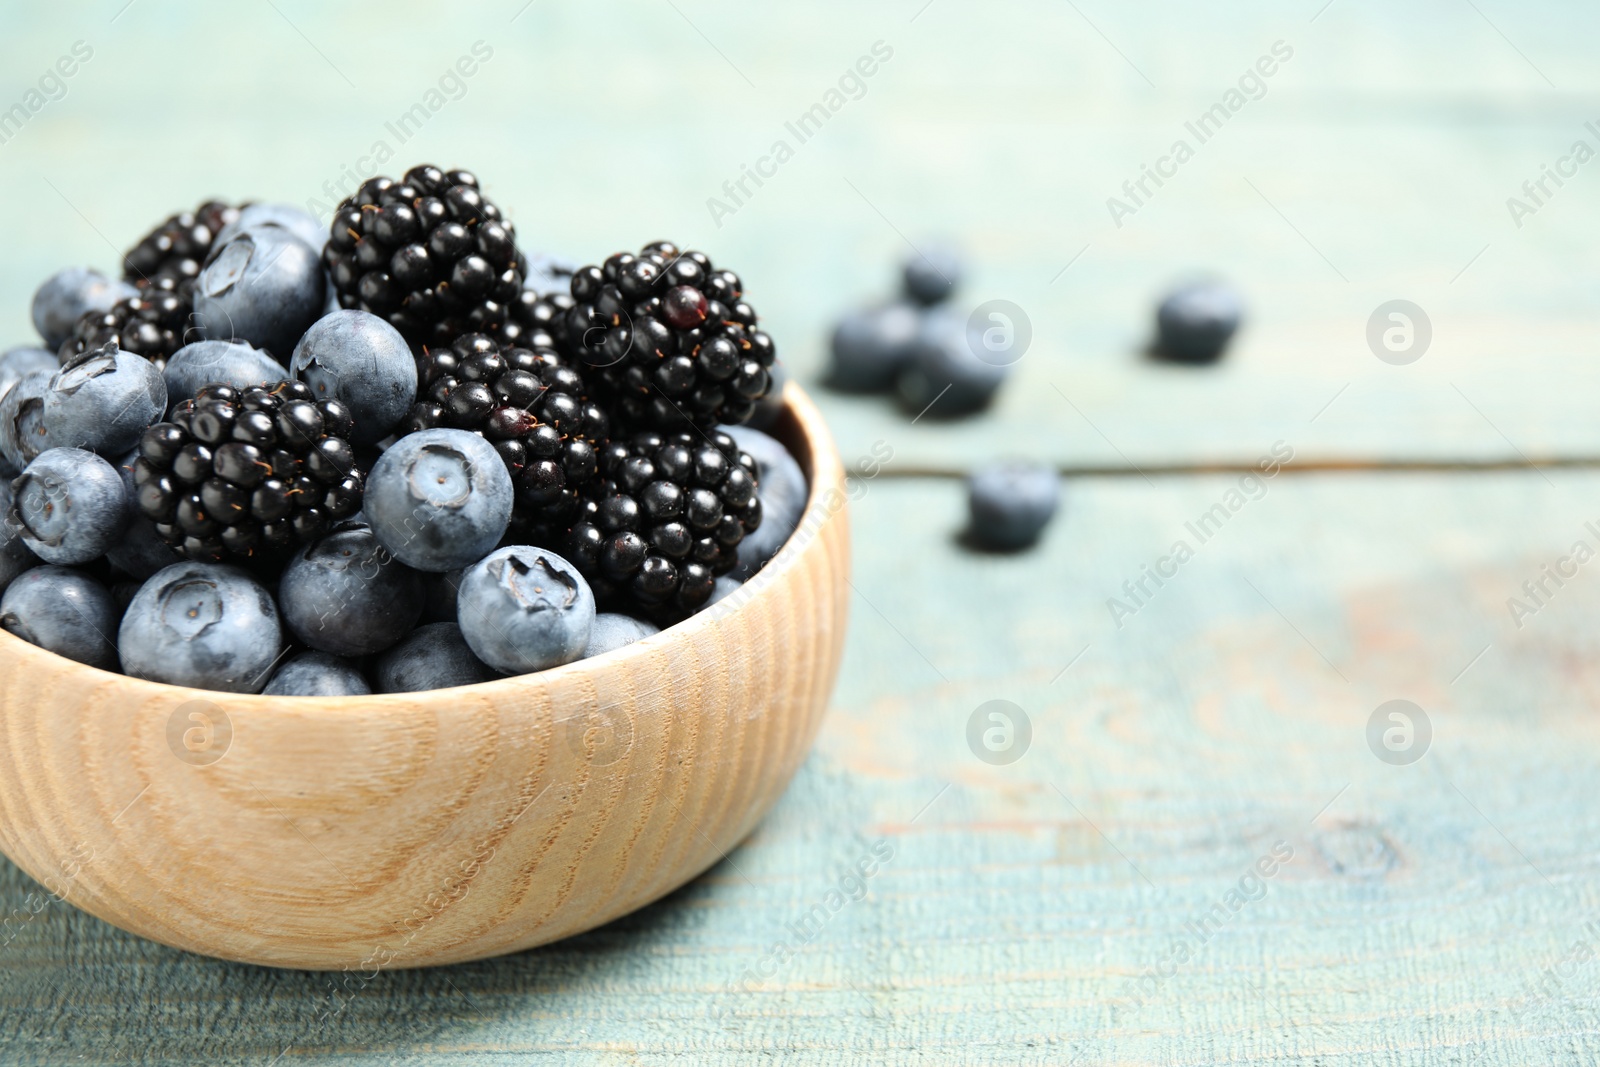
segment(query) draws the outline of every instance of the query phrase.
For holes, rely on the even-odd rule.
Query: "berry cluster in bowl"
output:
[[[0,628],[61,656],[133,677],[229,692],[327,696],[436,689],[536,671],[610,651],[686,619],[734,590],[769,561],[797,527],[808,489],[797,461],[764,430],[777,416],[775,348],[744,295],[742,279],[702,253],[659,241],[586,267],[522,251],[513,226],[467,171],[417,166],[398,179],[371,178],[338,207],[328,228],[292,205],[207,203],[167,219],[127,251],[118,280],[89,268],[66,268],[40,286],[31,311],[42,341],[0,355]]]

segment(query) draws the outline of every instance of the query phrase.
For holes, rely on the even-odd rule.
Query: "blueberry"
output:
[[[119,607],[108,589],[84,573],[67,567],[41,566],[28,571],[11,583],[0,600],[0,627],[28,642],[75,661],[110,671],[118,670],[118,654],[111,635],[116,632]]]
[[[11,349],[0,355],[0,397],[24,377],[35,372],[55,373],[59,368],[59,361],[53,352],[41,348],[20,347]]]
[[[494,679],[497,674],[475,656],[454,622],[439,622],[420,627],[380,657],[374,669],[374,682],[379,693],[417,692],[474,684]]]
[[[409,412],[416,399],[417,383],[416,363],[404,338],[386,321],[370,313],[354,310],[341,310],[320,318],[306,333],[293,352],[290,368],[295,376],[309,384],[318,400],[336,397],[350,409],[355,423],[349,439],[358,447],[371,446],[388,435]]]
[[[741,588],[742,582],[731,574],[718,577],[714,584],[712,593],[703,607],[708,607],[732,595]]]
[[[122,667],[129,676],[166,683],[228,692],[255,693],[263,688],[281,651],[282,637],[278,615],[269,592],[241,569],[226,565],[186,561],[163,570],[146,581],[125,611],[118,634],[118,646]]]
[[[849,313],[837,324],[832,337],[828,384],[835,389],[858,392],[886,391],[892,387],[897,376],[913,356],[921,321],[918,309],[906,303],[894,302]]]
[[[757,491],[761,504],[762,519],[755,531],[748,533],[738,546],[738,562],[731,575],[740,581],[747,580],[764,566],[784,545],[798,526],[808,498],[808,486],[804,475],[795,459],[781,443],[765,433],[745,426],[724,426],[718,428],[733,437],[740,450],[750,455],[757,463]]]
[[[332,697],[368,695],[372,692],[361,673],[351,661],[319,651],[309,651],[294,656],[280,666],[262,691],[263,695]]]
[[[0,480],[0,591],[4,590],[21,574],[42,562],[28,548],[23,539],[23,527],[12,516],[13,495],[10,482]]]
[[[908,298],[922,305],[931,306],[945,301],[959,285],[963,271],[962,255],[954,246],[941,243],[929,243],[919,252],[915,252],[904,261],[902,273],[905,293]]]
[[[213,383],[223,383],[241,390],[251,386],[275,384],[290,379],[287,369],[265,352],[246,343],[226,341],[200,341],[185,346],[168,358],[164,372],[169,406],[193,398],[202,386]]]
[[[136,506],[131,509],[132,517],[126,532],[116,543],[106,549],[105,555],[108,562],[122,572],[142,581],[168,566],[181,562],[183,557],[157,533],[154,523],[139,512]],[[137,491],[132,470],[140,452],[136,449],[121,458],[115,465],[130,501],[137,502]]]
[[[1239,326],[1243,311],[1242,299],[1234,289],[1222,282],[1208,281],[1182,286],[1172,291],[1160,304],[1157,312],[1158,352],[1170,360],[1193,363],[1205,363],[1218,359]]]
[[[213,247],[219,247],[228,243],[244,231],[266,227],[274,227],[284,230],[304,242],[320,256],[329,236],[329,229],[304,209],[290,204],[256,203],[241,208],[236,219],[224,226],[214,239]]]
[[[973,413],[987,406],[1006,377],[1009,367],[986,362],[975,353],[981,346],[981,335],[974,334],[965,316],[954,309],[942,309],[925,315],[913,348],[912,360],[900,373],[897,385],[901,401],[909,413],[919,416],[924,413],[936,417],[950,417]]]
[[[78,448],[118,457],[136,446],[144,431],[163,418],[167,409],[167,388],[161,372],[152,362],[110,344],[76,355],[57,372],[43,397],[40,418],[50,448]]]
[[[242,231],[227,244],[214,246],[197,280],[194,293],[194,312],[204,339],[245,341],[274,353],[288,353],[322,313],[325,299],[325,277],[317,251],[286,230],[272,226]]]
[[[527,546],[503,547],[468,569],[462,581],[458,604],[460,627],[469,646],[488,665],[511,675],[550,668],[579,658],[586,648],[595,613],[595,601],[589,586],[575,568],[562,557],[543,549]]]
[[[583,653],[583,658],[590,658],[604,654],[660,632],[658,627],[649,622],[618,613],[600,613],[595,616],[590,632],[588,643]]]
[[[55,372],[41,371],[25,375],[0,398],[0,453],[14,471],[20,471],[49,445],[42,417],[44,396],[49,390]]]
[[[47,280],[34,295],[32,306],[32,321],[49,349],[56,350],[71,337],[75,325],[84,314],[91,311],[106,312],[117,302],[137,294],[137,290],[131,284],[110,279],[93,268],[70,267],[60,271]]]
[[[370,527],[362,523],[346,522],[336,526],[330,534],[296,552],[284,570],[278,592],[284,620],[296,637],[313,648],[341,655],[361,655],[380,651],[395,643],[413,627],[421,613],[424,597],[420,575],[394,558],[375,538]]]
[[[1043,464],[1021,461],[1006,461],[988,464],[976,470],[968,479],[968,500],[970,516],[970,536],[979,546],[1001,550],[1016,550],[1034,543],[1056,512],[1059,499],[1059,479],[1056,470]]]
[[[768,393],[758,401],[746,425],[759,430],[768,431],[777,424],[784,408],[783,393],[789,377],[785,364],[780,360],[776,360],[768,370],[770,385]]]
[[[484,438],[463,430],[431,429],[407,435],[383,452],[372,468],[366,484],[362,510],[379,541],[402,562],[417,569],[438,572],[469,566],[485,557],[503,538],[512,512],[514,489],[504,461]]]
[[[11,514],[21,526],[23,543],[36,555],[48,562],[65,565],[86,563],[102,555],[123,536],[133,514],[132,503],[121,476],[105,459],[83,449],[49,449],[35,458],[12,484],[14,496]]]

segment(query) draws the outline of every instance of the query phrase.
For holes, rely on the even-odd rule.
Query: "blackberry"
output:
[[[468,430],[486,438],[500,455],[512,477],[516,493],[514,518],[519,530],[547,538],[564,532],[579,515],[579,489],[597,475],[599,449],[609,437],[609,421],[603,409],[590,398],[587,382],[571,361],[550,347],[530,348],[502,346],[485,334],[470,334],[458,338],[449,347],[427,350],[418,360],[419,399],[401,430],[402,434],[440,427]]]
[[[526,261],[516,248],[514,228],[479,190],[477,178],[463,169],[444,172],[434,166],[417,166],[398,181],[382,177],[371,178],[336,211],[324,255],[341,307],[366,311],[386,318],[411,344],[444,347],[463,334],[496,331],[507,319],[507,308],[521,293]]]
[[[123,259],[123,279],[143,289],[169,280],[185,296],[192,291],[197,277],[218,235],[224,227],[238,219],[241,208],[217,201],[207,201],[193,211],[186,211],[169,217],[126,252]]]
[[[775,350],[771,337],[757,327],[757,313],[743,298],[740,278],[731,271],[715,269],[706,254],[682,250],[667,241],[647,245],[639,254],[617,253],[600,265],[581,268],[570,285],[574,306],[568,313],[566,333],[605,390],[614,397],[614,415],[619,423],[642,428],[674,430],[745,422],[768,391]]]
[[[590,583],[603,610],[621,610],[665,624],[688,615],[707,602],[717,578],[735,568],[740,541],[759,527],[763,513],[757,491],[757,464],[725,433],[663,433],[646,431],[608,444],[601,450],[601,476],[584,488],[581,515],[565,539],[564,552]]]
[[[163,277],[133,296],[118,302],[105,312],[88,312],[78,320],[71,335],[58,351],[58,359],[64,364],[81,353],[114,343],[123,350],[143,357],[164,369],[167,358],[191,341],[198,339],[198,331],[191,331],[192,304],[189,293],[170,277]]]
[[[352,421],[348,409],[336,399],[313,402],[311,388],[298,381],[240,390],[224,384],[206,385],[194,399],[177,404],[167,421],[154,424],[142,436],[133,469],[137,505],[165,541],[191,560],[217,562],[225,558],[265,555],[317,539],[337,521],[353,516],[361,507],[363,479],[348,439]]]

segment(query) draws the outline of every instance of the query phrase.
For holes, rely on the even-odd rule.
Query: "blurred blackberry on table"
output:
[[[353,516],[361,508],[363,477],[348,439],[352,421],[346,407],[338,400],[315,401],[308,385],[290,381],[241,390],[215,383],[175,407],[168,421],[153,424],[142,436],[133,471],[138,509],[154,523],[161,538],[191,560],[210,562],[267,554],[317,540],[337,521]]]
[[[772,338],[757,327],[757,313],[743,297],[742,282],[735,272],[716,269],[705,253],[681,250],[669,241],[646,245],[639,254],[616,253],[599,266],[585,266],[572,277],[571,292],[575,304],[567,314],[566,337],[609,398],[615,419],[626,427],[670,430],[744,423],[770,388],[770,370],[776,354]]]
[[[137,242],[123,257],[123,280],[142,288],[161,288],[163,282],[170,281],[178,292],[186,295],[190,292],[217,237],[226,226],[238,220],[241,208],[218,201],[207,201],[193,211],[185,211],[171,216]]]
[[[599,476],[582,489],[582,514],[562,546],[566,555],[590,583],[602,610],[624,611],[665,625],[693,613],[710,599],[716,578],[736,567],[739,543],[761,525],[762,511],[757,491],[757,465],[725,432],[644,433],[610,442],[601,451]]]
[[[507,466],[516,492],[514,522],[518,529],[550,540],[562,536],[579,515],[579,490],[597,476],[600,450],[611,432],[607,414],[591,395],[586,375],[548,343],[538,348],[503,346],[485,334],[467,334],[447,347],[429,349],[417,359],[419,400],[400,430],[404,434],[440,427],[469,430],[488,439]]]
[[[414,346],[444,347],[465,333],[493,333],[506,322],[508,307],[522,292],[526,259],[517,251],[514,228],[480,191],[476,177],[466,170],[445,171],[426,165],[412,168],[398,181],[384,177],[371,178],[336,210],[324,256],[342,307],[367,311],[385,318]]]

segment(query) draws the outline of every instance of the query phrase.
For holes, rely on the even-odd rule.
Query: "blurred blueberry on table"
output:
[[[13,474],[21,470],[50,445],[42,418],[44,398],[50,387],[56,372],[41,371],[25,375],[0,398],[0,451]]]
[[[174,547],[160,537],[153,522],[141,513],[136,505],[138,490],[134,480],[133,467],[140,455],[136,448],[118,460],[115,465],[129,499],[136,504],[131,510],[131,520],[125,533],[116,543],[106,549],[105,558],[111,565],[124,573],[143,581],[168,566],[181,562],[183,558]]]
[[[101,556],[122,537],[134,513],[122,476],[107,460],[82,449],[48,449],[32,461],[13,484],[12,514],[21,527],[22,540],[35,555],[48,562],[65,565],[86,563]]]
[[[30,347],[17,347],[0,354],[0,397],[25,376],[38,372],[55,373],[60,367],[55,351]]]
[[[308,328],[323,314],[326,278],[317,252],[284,228],[260,227],[240,232],[227,244],[214,246],[195,284],[193,313],[205,340],[245,341],[274,354],[290,352]]]
[[[226,384],[240,390],[253,386],[264,386],[288,380],[291,376],[286,368],[267,353],[247,343],[221,340],[191,342],[168,358],[163,374],[166,386],[169,406],[187,399],[193,399],[202,386],[214,383]]]
[[[906,411],[914,417],[948,418],[975,413],[987,407],[1007,376],[1010,364],[998,364],[979,357],[978,352],[982,345],[981,332],[970,323],[967,316],[951,307],[930,312],[924,316],[913,347],[911,362],[900,373],[897,384],[899,396]]]
[[[782,547],[797,528],[808,497],[808,485],[798,463],[783,445],[771,436],[746,426],[722,426],[722,430],[732,436],[740,449],[751,456],[757,463],[757,491],[762,507],[762,521],[756,530],[746,535],[737,548],[738,562],[730,577],[744,582],[763,567]]]
[[[1039,463],[1013,460],[990,463],[974,471],[968,479],[969,537],[980,547],[1004,551],[1018,550],[1034,543],[1057,511],[1059,500],[1059,475],[1053,468]]]
[[[408,434],[382,453],[368,476],[362,510],[377,539],[400,561],[419,570],[443,572],[474,564],[488,554],[503,538],[512,513],[514,489],[504,461],[485,438],[463,430],[438,428]]]
[[[304,209],[290,204],[268,203],[248,204],[239,209],[237,218],[223,226],[216,236],[213,247],[222,247],[243,231],[264,227],[283,229],[304,242],[320,256],[329,238],[329,229]]]
[[[292,657],[275,670],[262,695],[330,697],[369,695],[372,691],[359,670],[351,661],[326,653],[312,650]]]
[[[374,653],[390,647],[412,629],[421,613],[424,600],[421,575],[394,558],[377,540],[369,526],[345,521],[327,535],[297,552],[284,569],[279,586],[279,602],[285,623],[298,639],[314,649],[346,656]]]
[[[892,302],[847,313],[837,324],[831,339],[831,360],[827,380],[829,386],[842,391],[861,392],[886,391],[893,387],[896,377],[913,356],[922,318],[917,308],[904,302]]]
[[[145,582],[124,613],[118,634],[118,648],[124,672],[132,677],[226,692],[257,693],[264,687],[283,646],[278,615],[269,592],[241,569],[226,565],[186,561],[163,570]]]
[[[1243,314],[1243,300],[1234,288],[1220,281],[1204,281],[1181,286],[1167,295],[1157,309],[1157,353],[1172,361],[1191,363],[1207,363],[1218,359],[1238,328]]]
[[[167,410],[167,387],[161,371],[147,359],[122,350],[113,342],[71,357],[53,378],[43,398],[40,419],[51,448],[80,448],[117,458],[136,446],[145,430],[163,418]]]
[[[594,618],[588,642],[583,654],[583,659],[599,656],[660,632],[659,627],[649,622],[618,613],[598,613]]]
[[[0,599],[0,628],[28,642],[75,661],[109,671],[118,670],[118,654],[111,635],[115,633],[120,610],[109,589],[87,575],[70,568],[50,565],[34,568],[13,581]]]
[[[906,258],[902,270],[904,292],[908,298],[924,306],[932,306],[946,301],[959,285],[964,271],[963,258],[959,250],[945,242],[929,242]]]
[[[349,407],[355,423],[350,440],[358,447],[372,446],[389,435],[409,412],[417,394],[417,367],[408,344],[396,329],[382,318],[359,310],[341,310],[318,319],[294,347],[290,367],[295,376],[310,385],[318,400],[335,397]]]
[[[82,316],[90,311],[105,312],[119,301],[138,294],[135,287],[125,282],[111,279],[91,268],[68,267],[50,277],[35,293],[32,304],[33,323],[49,349],[58,350],[72,335],[74,327]]]
[[[474,684],[495,679],[496,674],[475,655],[464,639],[458,626],[452,622],[438,622],[419,627],[379,658],[373,671],[377,691],[381,693],[417,692]]]
[[[576,659],[585,653],[596,611],[593,594],[582,576],[567,560],[547,550],[529,546],[510,546],[499,549],[467,570],[462,581],[458,605],[459,624],[466,641],[478,657],[495,669],[512,675],[550,668]]]

